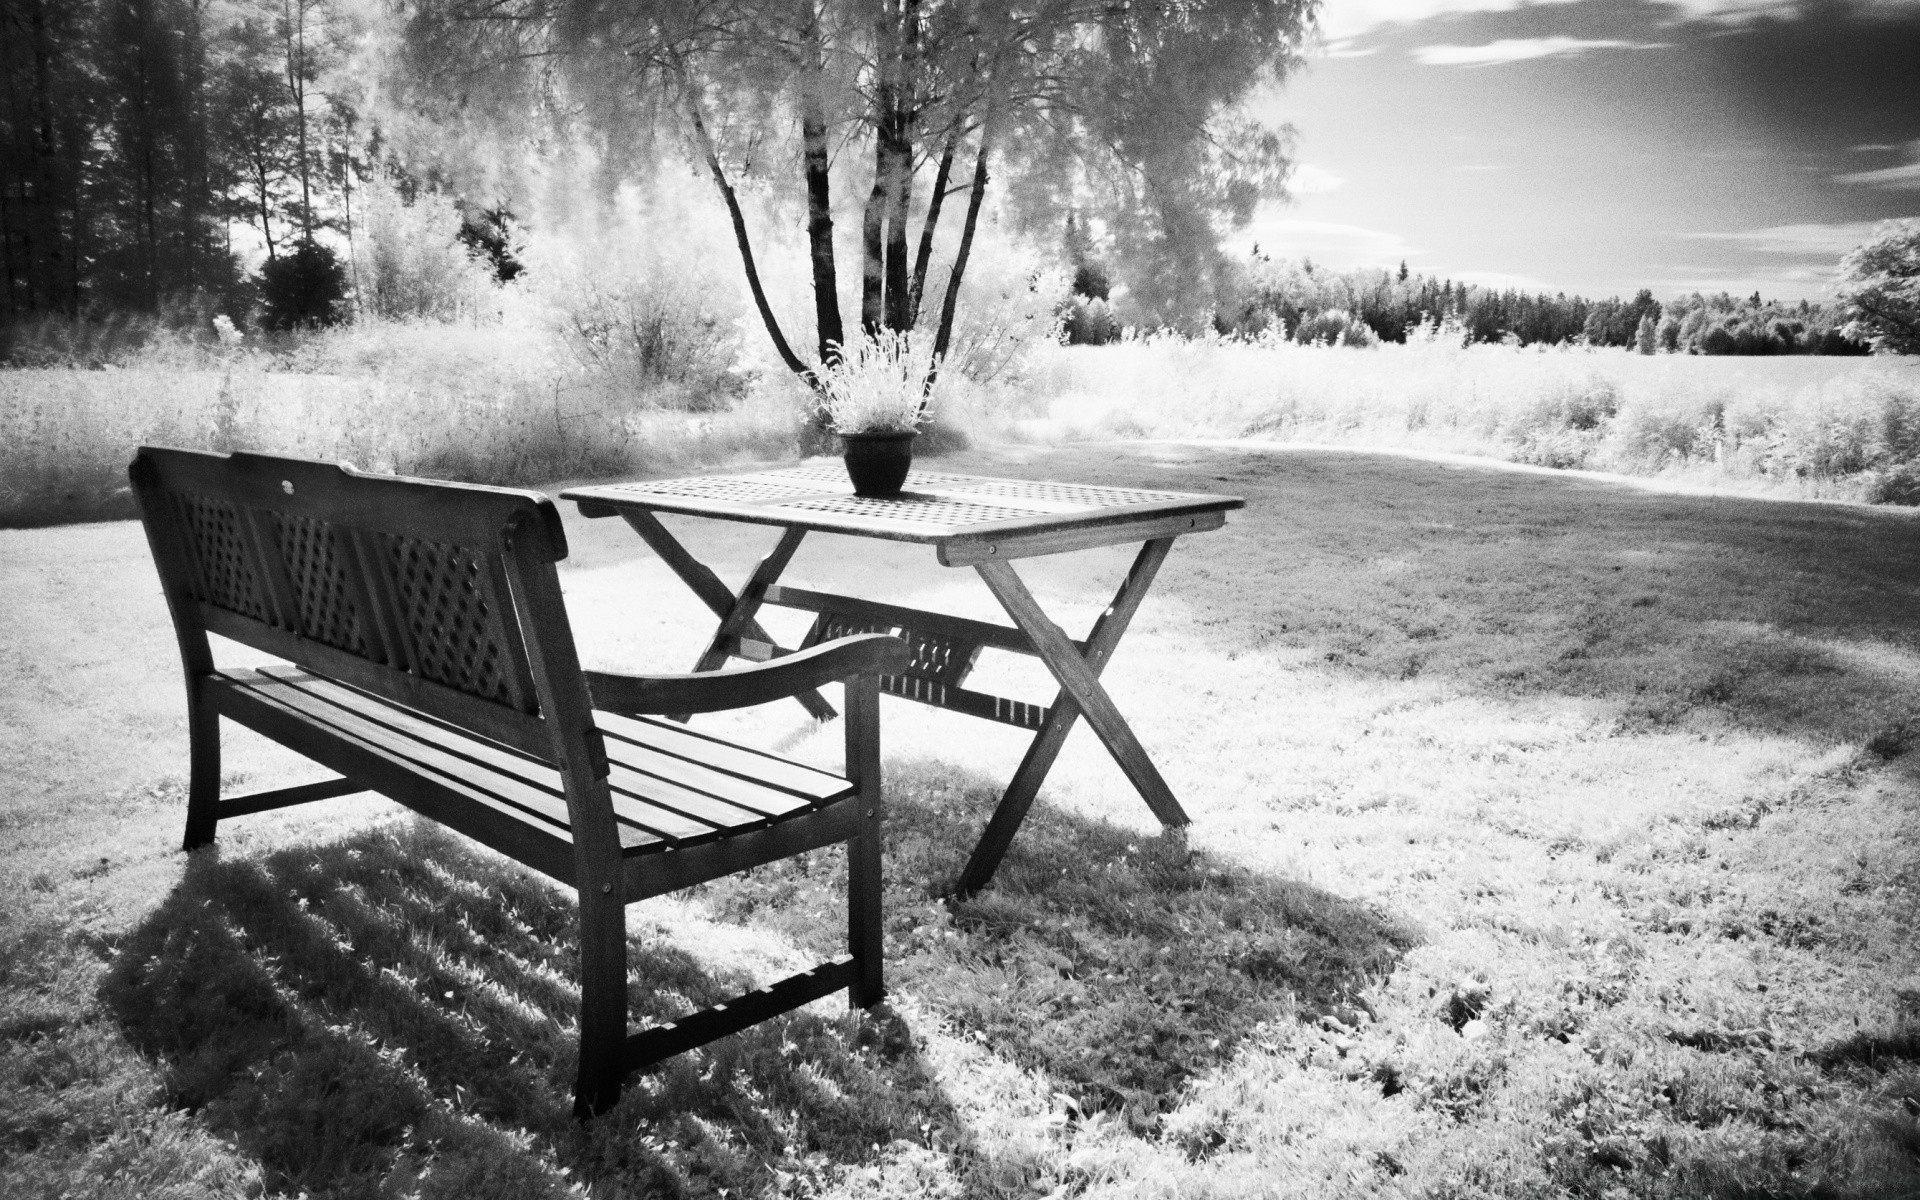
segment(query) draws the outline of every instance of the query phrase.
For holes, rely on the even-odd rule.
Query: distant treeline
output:
[[[1745,298],[1694,293],[1662,303],[1643,288],[1630,301],[1496,289],[1400,270],[1333,271],[1306,260],[1276,260],[1259,252],[1223,286],[1212,315],[1213,328],[1221,335],[1251,337],[1274,332],[1301,343],[1319,340],[1355,345],[1405,341],[1409,331],[1426,323],[1454,320],[1470,341],[1515,344],[1578,344],[1635,348],[1647,353],[1669,352],[1714,355],[1867,355],[1869,346],[1840,332],[1844,321],[1837,306],[1766,301],[1757,293]],[[1074,299],[1065,319],[1068,341],[1094,345],[1118,338],[1124,319],[1124,300],[1111,304],[1106,273],[1099,266],[1083,261],[1074,268]]]

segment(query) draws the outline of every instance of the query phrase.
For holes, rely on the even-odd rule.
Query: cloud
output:
[[[1881,152],[1894,151],[1900,149],[1899,145],[1891,143],[1862,143],[1846,148],[1851,152]]]
[[[1655,267],[1656,271],[1675,273],[1656,275],[1647,282],[1658,297],[1694,292],[1745,295],[1758,291],[1765,297],[1802,296],[1813,298],[1829,290],[1837,276],[1837,266],[1785,266],[1745,272],[1734,272],[1719,268],[1695,265],[1666,264]]]
[[[1904,165],[1834,175],[1835,182],[1863,185],[1890,190],[1920,190],[1920,139],[1915,139],[1900,147],[1888,147],[1888,149],[1902,149],[1908,161]]]
[[[1613,39],[1582,39],[1563,36],[1502,39],[1481,46],[1431,45],[1415,48],[1412,55],[1424,65],[1482,67],[1541,58],[1574,56],[1601,49],[1656,49],[1669,47],[1671,43],[1639,43]]]
[[[1317,194],[1335,191],[1346,184],[1348,178],[1311,162],[1298,162],[1287,180],[1288,189],[1295,195]]]
[[[1507,12],[1523,6],[1528,0],[1331,0],[1321,11],[1320,20],[1322,31],[1331,40],[1346,39],[1393,24],[1411,24],[1449,15],[1488,12]],[[1550,3],[1567,3],[1573,0],[1546,0]]]
[[[1418,256],[1425,252],[1409,245],[1403,235],[1354,225],[1278,216],[1274,206],[1263,206],[1261,215],[1225,245],[1230,253],[1246,254],[1256,244],[1262,252],[1273,257],[1292,259],[1304,256],[1335,269],[1394,266],[1401,260]]]
[[[1876,223],[1870,220],[1844,223],[1782,225],[1743,231],[1689,233],[1680,236],[1692,239],[1741,243],[1747,250],[1764,253],[1835,259],[1870,237]]]
[[[1377,53],[1381,47],[1375,46],[1360,47],[1355,38],[1343,38],[1326,42],[1320,46],[1315,53],[1317,57],[1331,59],[1364,57]]]
[[[1892,190],[1920,190],[1920,161],[1905,165],[1875,170],[1842,174],[1834,177],[1837,182],[1852,184],[1862,184]]]
[[[1411,25],[1441,17],[1483,13],[1501,13],[1556,4],[1577,3],[1581,0],[1329,0],[1321,12],[1321,29],[1330,40],[1349,39],[1391,25]],[[1803,7],[1801,0],[1666,0],[1645,5],[1650,22],[1659,23],[1664,15],[1683,21],[1711,21],[1723,24],[1739,24],[1768,15],[1793,15]],[[1913,9],[1915,0],[1855,0],[1867,12],[1897,13]]]
[[[1769,16],[1797,16],[1805,6],[1802,0],[1664,0],[1664,6],[1677,11],[1678,19],[1685,21],[1708,21],[1724,24],[1738,24]]]

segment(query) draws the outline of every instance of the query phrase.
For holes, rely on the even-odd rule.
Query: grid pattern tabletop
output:
[[[733,475],[702,476],[573,488],[561,496],[578,502],[587,515],[610,515],[623,509],[666,511],[934,544],[996,536],[1017,536],[1220,513],[1243,506],[1238,497],[1094,485],[982,477],[935,471],[912,470],[900,495],[882,498],[854,496],[843,466],[835,460]]]

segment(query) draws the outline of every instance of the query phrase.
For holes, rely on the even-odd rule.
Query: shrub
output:
[[[445,197],[424,191],[409,205],[392,184],[379,180],[366,189],[360,236],[354,246],[355,299],[360,313],[392,320],[425,319],[446,320],[475,315],[490,288],[490,268],[472,254],[461,240],[464,227],[460,209]]]
[[[1098,297],[1092,298],[1076,295],[1068,305],[1065,313],[1064,334],[1067,343],[1073,345],[1104,345],[1119,340],[1121,329],[1106,300]]]
[[[336,324],[344,318],[347,293],[347,275],[336,254],[329,248],[307,238],[290,253],[270,259],[259,271],[263,325],[270,330],[283,331],[303,327],[318,327]]]
[[[1380,339],[1369,326],[1340,309],[1330,309],[1302,320],[1294,334],[1294,341],[1307,345],[1320,344],[1364,348],[1378,345]]]
[[[1870,480],[1864,497],[1869,503],[1888,504],[1907,506],[1920,506],[1920,463],[1904,462],[1874,473]]]
[[[1716,400],[1701,402],[1689,397],[1684,400],[1636,404],[1620,416],[1612,432],[1612,454],[1615,464],[1637,473],[1654,473],[1666,467],[1684,465],[1698,458],[1712,458],[1723,428],[1724,410]]]
[[[558,314],[558,328],[565,343],[585,370],[630,392],[650,392],[649,402],[695,412],[719,410],[740,396],[747,379],[733,370],[741,348],[738,326],[704,302],[705,291],[662,276],[634,278],[587,277]]]
[[[1035,353],[1058,343],[1062,334],[1062,311],[1071,293],[1069,279],[1064,270],[1035,270],[1027,253],[1004,237],[977,240],[963,287],[944,368],[978,384],[1015,384],[1024,379]],[[923,326],[931,328],[937,313],[931,291],[922,316]],[[1105,302],[1110,316],[1113,312],[1111,300]]]

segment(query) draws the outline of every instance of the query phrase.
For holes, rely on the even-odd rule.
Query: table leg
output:
[[[1189,820],[1097,681],[1171,547],[1173,538],[1148,540],[1110,604],[1097,621],[1085,643],[1084,657],[1040,608],[1007,563],[976,564],[978,570],[1063,686],[1046,720],[1005,791],[959,881],[957,893],[964,898],[981,890],[991,879],[1076,720],[1086,710],[1090,723],[1164,826],[1184,826]]]
[[[801,529],[786,529],[773,551],[763,558],[737,597],[709,567],[694,558],[652,514],[640,509],[622,512],[623,519],[722,621],[719,628],[693,669],[697,671],[712,671],[723,665],[727,656],[723,647],[727,639],[744,636],[773,645],[773,638],[754,618],[768,591],[782,573],[805,534]],[[818,691],[810,689],[797,695],[799,701],[817,720],[832,720],[838,713]]]

